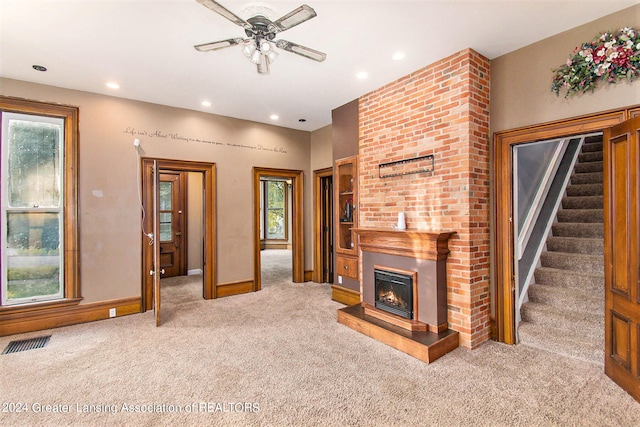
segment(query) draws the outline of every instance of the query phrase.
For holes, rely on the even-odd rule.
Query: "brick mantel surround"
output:
[[[447,298],[449,327],[460,333],[460,344],[473,349],[489,338],[490,303],[489,282],[489,61],[473,50],[467,49],[404,77],[364,96],[359,99],[359,226],[365,228],[393,228],[399,212],[405,212],[408,227],[428,231],[453,230],[457,232],[449,241],[450,252],[447,264]],[[422,156],[435,155],[435,172],[384,178],[379,177],[378,164]]]

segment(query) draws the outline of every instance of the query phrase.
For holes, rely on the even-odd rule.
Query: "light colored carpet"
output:
[[[192,275],[193,284],[185,283],[163,293],[165,321],[161,327],[155,327],[152,312],[46,331],[53,336],[45,348],[0,356],[0,400],[3,405],[22,403],[23,412],[0,412],[0,425],[101,425],[338,426],[633,426],[640,420],[640,405],[605,376],[599,366],[523,346],[510,346],[489,342],[474,351],[459,348],[429,365],[337,323],[336,310],[343,306],[331,300],[330,285],[313,283],[293,284],[288,279],[259,292],[207,301],[199,299],[201,277]],[[0,348],[4,349],[10,341],[46,334],[42,332],[0,338]],[[43,412],[43,405],[57,405],[48,409],[69,409],[68,413]],[[173,290],[181,297],[172,298]],[[138,409],[147,412],[126,412]]]
[[[276,286],[283,282],[292,281],[292,250],[274,249],[261,251],[261,267],[262,271],[261,278],[262,280],[261,287]]]

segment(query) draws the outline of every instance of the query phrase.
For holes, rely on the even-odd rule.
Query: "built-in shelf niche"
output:
[[[336,252],[349,255],[357,255],[355,235],[352,230],[357,225],[357,165],[355,156],[336,161],[336,185],[337,203],[336,208],[337,238],[337,242]]]

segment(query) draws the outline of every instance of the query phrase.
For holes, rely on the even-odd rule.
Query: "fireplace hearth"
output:
[[[353,230],[358,237],[361,251],[361,303],[338,310],[338,322],[428,363],[458,347],[459,333],[448,328],[446,267],[446,260],[449,253],[448,240],[456,232],[431,232],[409,229],[405,230],[357,228]]]
[[[402,317],[408,319],[413,319],[413,276],[411,275],[382,270],[377,268],[374,270],[375,292],[375,307],[382,310]]]

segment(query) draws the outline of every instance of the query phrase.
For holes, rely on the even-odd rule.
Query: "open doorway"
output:
[[[608,113],[597,114],[510,131],[498,132],[494,138],[493,163],[494,172],[493,193],[496,208],[494,220],[495,227],[493,232],[495,260],[495,290],[492,300],[495,324],[494,339],[511,345],[517,342],[516,334],[517,318],[516,307],[517,303],[516,286],[516,240],[513,221],[515,204],[512,178],[514,166],[513,148],[518,145],[534,141],[565,137],[593,132],[599,132],[624,120],[625,111],[613,111]]]
[[[203,173],[199,172],[160,170],[160,266],[162,273],[160,286],[163,303],[163,319],[167,320],[177,315],[181,309],[181,305],[203,299],[203,242],[204,219],[203,210]]]
[[[334,241],[333,218],[333,167],[320,170],[314,171],[314,268],[313,280],[318,283],[333,283],[334,268],[333,249]]]
[[[214,236],[215,226],[215,164],[208,163],[150,159],[145,157],[142,161],[142,191],[143,225],[144,230],[152,230],[155,214],[159,219],[159,227],[158,238],[148,234],[143,234],[142,305],[143,311],[154,309],[153,278],[150,273],[154,268],[153,260],[155,243],[160,245],[161,296],[168,301],[178,302],[184,298],[191,299],[196,295],[205,299],[215,298],[215,255],[216,249]],[[153,211],[154,160],[156,162],[159,175],[159,201],[158,212]]]
[[[303,209],[303,171],[265,168],[253,168],[254,180],[254,292],[262,289],[262,279],[263,251],[270,251],[265,258],[272,268],[269,273],[278,277],[270,277],[269,282],[280,280],[290,280],[297,283],[304,282]]]
[[[260,221],[259,225],[260,233],[261,281],[262,287],[283,283],[292,280],[292,179],[288,178],[262,176],[260,180]]]

